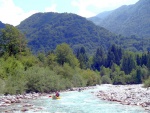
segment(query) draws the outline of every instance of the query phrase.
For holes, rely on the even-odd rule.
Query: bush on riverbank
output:
[[[107,75],[105,75],[101,77],[102,84],[112,84],[112,82],[109,76]]]
[[[1,95],[4,91],[5,85],[4,79],[3,81],[0,77],[0,93]]]
[[[99,74],[91,70],[83,70],[79,68],[78,67],[74,68],[71,67],[66,64],[62,66],[61,66],[57,64],[57,65],[52,68],[49,68],[52,66],[48,66],[44,67],[39,65],[39,66],[37,65],[25,68],[25,70],[16,70],[15,72],[11,73],[11,70],[9,73],[11,74],[4,80],[0,80],[3,82],[0,82],[2,84],[0,88],[5,90],[1,90],[1,93],[8,94],[22,94],[26,92],[38,92],[47,93],[52,92],[58,90],[63,90],[74,87],[81,87],[95,85],[100,83],[100,78]]]
[[[144,87],[150,87],[150,76],[149,79],[145,80],[144,85]]]
[[[26,90],[27,89],[26,86],[27,81],[25,80],[24,76],[21,76],[19,72],[19,74],[14,76],[9,76],[8,79],[5,80],[5,85],[4,94],[23,94]]]

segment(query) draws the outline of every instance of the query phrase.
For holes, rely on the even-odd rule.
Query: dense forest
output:
[[[103,28],[95,25],[94,23],[87,20],[87,19],[72,13],[57,13],[50,12],[46,13],[37,13],[31,16],[20,23],[17,27],[21,32],[25,33],[26,36],[28,40],[28,45],[31,49],[34,54],[38,51],[48,52],[47,51],[55,49],[57,45],[62,43],[64,42],[70,45],[73,50],[77,50],[78,47],[80,47],[84,46],[89,54],[92,54],[94,50],[95,52],[96,50],[96,46],[103,45],[106,49],[110,44],[108,40],[113,40],[114,37],[115,39],[115,35]]]
[[[113,44],[120,46],[124,49],[135,51],[147,51],[148,48],[150,43],[148,39],[144,39],[135,35],[130,35],[132,36],[125,37],[121,35],[116,35],[105,29],[105,28],[97,26],[92,22],[87,20],[87,19],[82,17],[75,14],[67,13],[55,13],[49,12],[47,13],[37,13],[31,16],[20,23],[17,27],[20,31],[24,33],[27,39],[28,43],[28,47],[31,49],[32,53],[37,54],[37,52],[44,52],[46,53],[51,50],[54,50],[56,47],[58,45],[65,42],[65,43],[69,44],[71,48],[75,51],[80,47],[84,47],[88,55],[92,55],[96,52],[96,48],[102,45],[106,52]]]
[[[57,45],[55,49],[48,52],[46,54],[41,52],[36,55],[32,54],[29,48],[28,48],[26,39],[24,35],[16,28],[10,25],[6,25],[6,27],[1,30],[0,40],[0,89],[0,93],[9,94],[21,94],[27,92],[46,92],[46,93],[57,90],[62,90],[74,87],[88,86],[92,86],[92,85],[109,83],[110,84],[139,84],[144,83],[144,87],[150,87],[150,52],[140,53],[134,53],[130,51],[124,50],[120,47],[115,45],[110,46],[107,52],[102,46],[97,47],[97,49],[93,56],[88,56],[84,46],[77,49],[77,51],[73,51],[70,46],[66,43],[62,43]]]

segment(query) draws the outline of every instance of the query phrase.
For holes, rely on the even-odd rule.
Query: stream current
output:
[[[28,100],[28,103],[33,105],[35,108],[41,108],[41,110],[39,109],[37,111],[34,109],[30,109],[24,113],[149,113],[142,108],[137,106],[122,105],[118,103],[114,102],[110,102],[102,100],[97,97],[92,93],[90,92],[94,92],[100,90],[105,90],[105,88],[99,88],[97,85],[97,88],[85,90],[80,91],[82,92],[74,91],[64,92],[60,93],[60,96],[61,98],[57,100],[53,100],[52,98],[45,96],[39,97],[38,99],[34,100]],[[17,104],[11,107],[18,109],[19,110],[12,113],[22,113],[21,110],[20,104]]]

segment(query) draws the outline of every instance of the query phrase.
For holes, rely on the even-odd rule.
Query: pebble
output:
[[[107,90],[101,90],[95,93],[96,96],[101,99],[111,101],[119,102],[120,104],[127,105],[133,105],[140,106],[146,109],[146,110],[150,110],[150,90],[146,90],[148,89],[142,87],[142,84],[138,85],[108,85],[108,86]]]

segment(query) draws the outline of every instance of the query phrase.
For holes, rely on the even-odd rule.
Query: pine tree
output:
[[[120,65],[120,61],[122,58],[122,49],[114,45],[112,45],[108,52],[107,57],[107,67],[111,67],[113,63],[118,64],[116,65]]]
[[[129,73],[133,70],[131,69],[135,69],[136,65],[135,60],[132,55],[128,55],[128,54],[124,56],[122,62],[122,67],[121,65],[123,72],[124,70],[125,74],[131,74]]]
[[[85,49],[86,48],[82,47],[81,48],[77,50],[77,59],[79,60],[80,64],[80,68],[83,69],[87,69],[88,65],[88,55],[87,57]]]
[[[138,54],[136,57],[136,61],[138,66],[141,66],[141,58]]]
[[[96,70],[100,71],[100,67],[104,65],[105,65],[105,57],[104,50],[102,48],[98,48],[95,55],[94,54],[92,67],[95,71]]]

